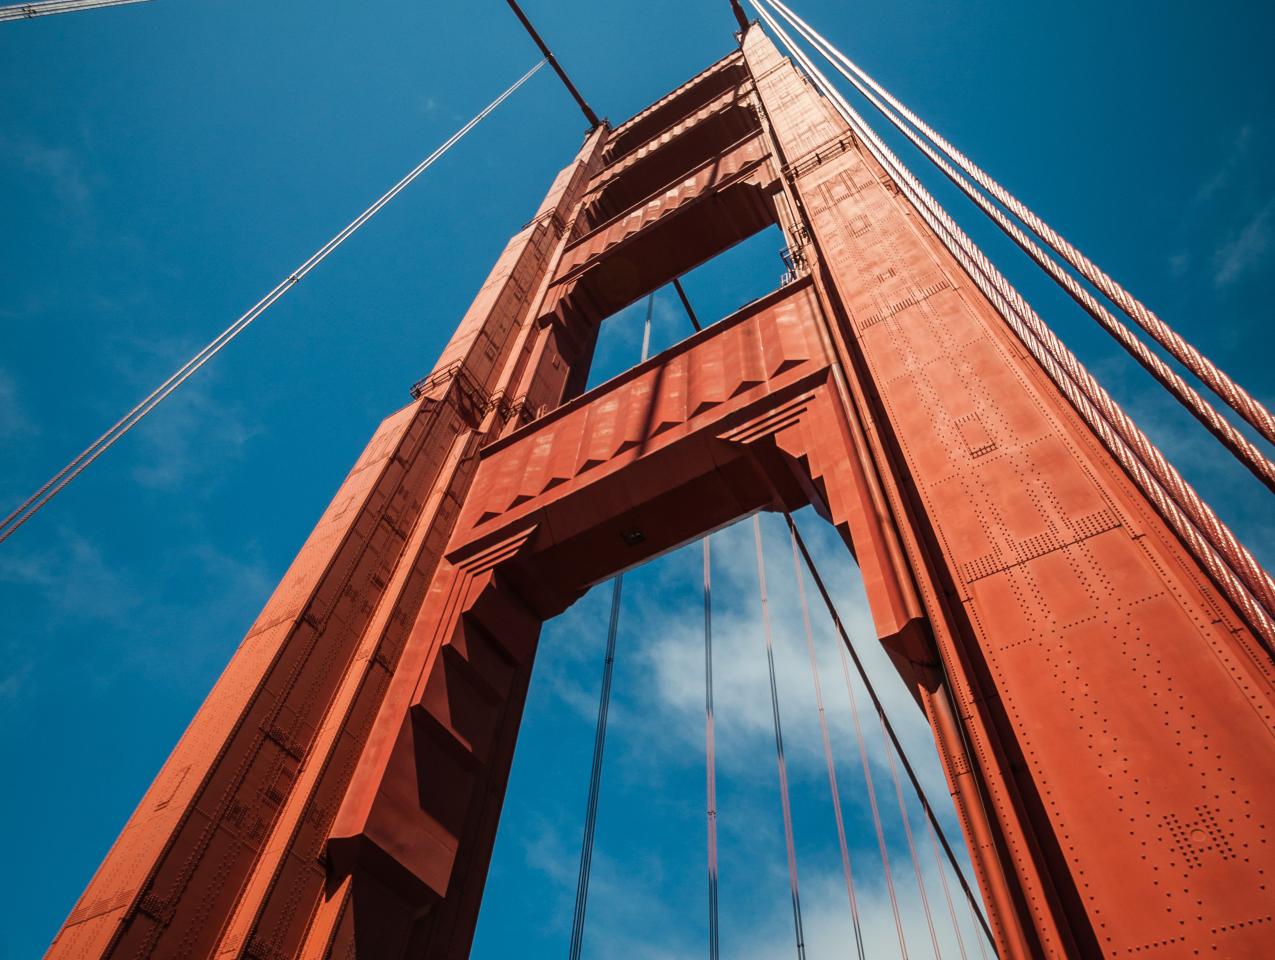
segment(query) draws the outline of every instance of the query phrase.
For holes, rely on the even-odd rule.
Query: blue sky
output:
[[[0,816],[10,826],[0,956],[29,957],[42,950],[367,438],[432,363],[509,235],[523,223],[579,142],[584,122],[554,78],[544,71],[0,551],[0,769],[7,771]],[[504,3],[156,0],[146,4],[0,26],[0,332],[0,503],[17,502],[537,59]],[[1268,4],[921,2],[857,6],[838,0],[803,0],[796,9],[1269,404],[1275,399],[1270,347],[1275,184]],[[593,958],[691,955],[703,948],[703,790],[697,549],[671,555],[628,578],[585,953]],[[559,956],[565,951],[608,601],[596,590],[545,631],[473,955]],[[791,956],[773,758],[747,525],[719,534],[720,682],[723,951],[728,955]],[[732,23],[726,2],[615,4],[528,0],[527,8],[598,112],[618,122],[728,51]],[[1268,565],[1275,561],[1266,495],[1076,311],[941,186],[938,190],[1035,304]],[[840,954],[848,933],[787,547],[773,517],[765,519],[811,957]],[[845,697],[834,656],[824,676],[854,861],[873,912],[871,937],[890,937]],[[764,234],[686,280],[700,315],[714,319],[778,282],[777,236]],[[927,943],[882,753],[872,756],[916,951]],[[811,516],[802,518],[862,637],[870,636],[850,560]],[[595,382],[637,359],[641,310],[632,308],[606,324]],[[929,782],[942,793],[923,729],[878,655],[875,672]],[[676,300],[657,297],[655,350],[686,334]],[[832,637],[820,616],[816,636],[827,658]],[[931,874],[929,895],[943,922],[942,892]]]

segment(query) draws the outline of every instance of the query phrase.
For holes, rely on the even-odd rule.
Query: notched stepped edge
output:
[[[614,128],[610,134],[608,147],[604,149],[604,162],[610,163],[625,154],[611,152],[612,146],[632,134],[633,129],[648,120],[660,110],[665,108],[679,97],[689,93],[692,89],[721,71],[733,68],[745,69],[744,57],[741,50],[734,50],[709,66],[688,81]]]

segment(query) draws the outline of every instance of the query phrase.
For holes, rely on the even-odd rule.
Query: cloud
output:
[[[35,435],[39,432],[26,414],[18,398],[17,384],[7,371],[0,369],[0,440],[8,440]]]
[[[67,148],[51,146],[30,138],[0,138],[0,150],[23,167],[27,172],[47,182],[51,192],[67,211],[81,215],[87,214],[90,209],[92,196],[87,179],[75,154]]]
[[[116,564],[107,562],[95,543],[64,526],[57,530],[52,537],[41,541],[49,545],[36,550],[21,549],[15,544],[0,552],[0,583],[10,583],[37,591],[60,621],[81,618],[115,626],[128,626],[142,601],[142,595],[127,579]]]
[[[1271,246],[1271,218],[1275,210],[1275,200],[1271,200],[1237,230],[1231,234],[1216,252],[1213,261],[1215,286],[1222,287],[1230,285],[1253,268],[1262,264]]]
[[[169,684],[186,682],[202,688],[209,673],[220,667],[276,581],[279,572],[269,569],[250,543],[241,554],[231,554],[206,541],[188,540],[160,555],[161,563],[136,568],[65,525],[40,538],[38,549],[14,542],[0,552],[0,582],[26,594],[40,613],[24,635],[12,631],[14,648],[27,652],[22,659],[6,653],[6,674],[0,675],[0,696],[14,693],[30,674],[33,679],[50,676],[54,661],[74,655],[79,669],[88,670],[94,684],[136,684],[139,677],[159,677]],[[157,598],[152,586],[156,581],[174,585],[174,594]]]
[[[1194,198],[1195,206],[1204,205],[1213,200],[1233,182],[1248,158],[1254,134],[1254,126],[1246,124],[1237,132],[1229,151],[1222,164],[1208,180],[1200,187]]]
[[[751,519],[714,536],[713,554],[715,593],[751,599],[714,612],[714,696],[716,712],[723,718],[718,757],[734,773],[761,770],[756,757],[773,754],[773,728]],[[762,516],[773,646],[786,753],[794,774],[821,781],[826,775],[814,686],[790,546],[785,528],[775,515]],[[947,792],[928,725],[878,642],[861,582],[836,535],[807,521],[805,527],[817,565],[828,579],[841,615],[866,664],[889,717],[911,757],[928,757],[930,762],[917,762],[927,792],[940,797]],[[677,718],[675,728],[684,732],[688,746],[700,743],[704,702],[702,627],[682,611],[670,610],[657,591],[647,590],[634,602],[638,633],[645,638],[638,654],[640,669],[651,677],[652,703],[630,713],[636,717]],[[840,642],[804,570],[818,671],[840,779],[862,777],[850,700],[852,692],[879,793],[888,785],[890,774],[879,720],[852,666],[849,690],[838,651]]]
[[[195,375],[158,406],[133,430],[133,478],[142,486],[163,491],[189,486],[195,480],[216,479],[226,462],[242,458],[250,441],[264,432],[264,427],[250,416],[242,403],[221,401],[214,388],[220,374],[208,366]],[[130,341],[116,366],[122,380],[133,385],[139,400],[160,382],[167,370],[179,367],[193,350],[187,343]]]

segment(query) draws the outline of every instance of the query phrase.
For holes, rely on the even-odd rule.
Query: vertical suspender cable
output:
[[[708,926],[709,960],[719,960],[718,889],[717,806],[715,759],[715,740],[713,688],[711,580],[711,559],[710,538],[706,535],[703,540],[703,585],[704,607],[706,779],[707,857],[708,883]]]
[[[1095,320],[1141,365],[1163,386],[1258,479],[1275,492],[1275,464],[1226,419],[1197,391],[1153,352],[1125,325],[1100,304],[1092,295],[982,193],[956,171],[890,109],[865,85],[872,82],[850,60],[778,0],[773,0],[772,5],[827,58],[838,71],[894,126],[906,137],[955,185]],[[905,116],[916,118],[899,105]],[[891,103],[898,103],[883,92]]]
[[[799,549],[805,566],[810,573],[832,621],[841,639],[844,650],[848,653],[880,719],[884,729],[899,758],[925,814],[941,843],[947,859],[958,879],[966,897],[972,905],[977,905],[976,897],[930,803],[889,719],[825,584],[802,537],[791,516],[785,511],[786,521]],[[994,944],[995,940],[981,912],[976,910],[975,915],[989,942]]]
[[[648,298],[647,308],[646,312],[641,350],[641,361],[644,362],[649,356],[649,352],[652,324],[652,320],[654,300],[654,293],[651,293]]]
[[[807,597],[796,542],[792,539],[792,548],[795,578],[797,582],[807,650],[814,686],[818,716],[843,871],[850,908],[856,948],[859,960],[865,960],[865,956],[859,911],[843,819],[835,766],[823,697],[817,657],[815,650]]]
[[[967,899],[966,905],[972,922],[977,926],[979,925],[986,926],[986,921],[983,917],[981,912],[973,902]],[[981,960],[989,960],[984,943],[983,937],[975,937],[975,941],[978,947]]]
[[[623,573],[614,578],[614,584],[599,705],[583,838],[582,844],[572,931],[569,949],[570,960],[578,960],[581,955],[601,776],[619,618]],[[648,298],[640,360],[645,361],[648,356],[654,297],[653,291]]]
[[[927,822],[926,829],[949,915],[955,935],[961,960],[967,960],[965,946],[950,889],[946,876],[946,871],[933,829]]]
[[[910,857],[916,878],[923,912],[932,944],[936,960],[941,960],[941,952],[924,881],[922,864],[917,852],[906,804],[894,756],[885,727],[884,719],[879,716],[884,750],[895,791]]]
[[[0,542],[6,540],[92,463],[242,332],[412,182],[544,66],[543,59],[463,126],[362,213],[320,248],[251,308],[195,355],[0,522]]]
[[[908,953],[903,925],[888,852],[888,846],[885,836],[864,736],[858,712],[857,702],[844,645],[838,644],[838,650],[866,786],[877,840],[883,865],[884,874],[902,960],[908,960]]]
[[[620,610],[623,573],[613,579],[613,590],[593,755],[579,870],[572,931],[569,950],[570,960],[578,960],[581,954],[593,849],[607,723]],[[648,357],[654,297],[653,291],[648,298],[640,360],[645,361]]]
[[[1275,645],[1275,584],[1252,555],[1063,344],[986,257],[846,101],[757,0],[749,1],[898,185],[905,197],[1003,318],[1020,341],[1076,411],[1205,569],[1269,650]]]
[[[581,954],[589,883],[590,877],[603,758],[620,610],[622,574],[615,577],[613,590],[593,753],[579,868],[569,956],[573,960],[579,960]]]
[[[766,584],[764,556],[759,518],[755,514],[753,519],[764,635],[767,659],[778,772],[788,867],[797,956],[801,960],[805,959],[805,949],[799,890],[796,854],[780,714]]]
[[[1040,238],[1203,382],[1268,440],[1275,443],[1275,419],[1270,412],[1137,299],[1092,262],[1003,187],[895,98],[856,64],[820,36],[819,40],[833,51],[834,56],[862,81],[890,104],[956,164],[1013,213]],[[769,0],[799,30],[818,35],[779,0]]]

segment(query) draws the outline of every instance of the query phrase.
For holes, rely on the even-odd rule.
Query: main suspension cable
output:
[[[1050,256],[972,184],[955,170],[874,94],[875,84],[869,89],[869,78],[839,50],[779,0],[770,0],[771,5],[830,61],[832,65],[897,129],[911,142],[956,186],[1096,321],[1248,469],[1269,489],[1275,492],[1275,464],[1226,419],[1198,392],[1142,342],[1129,327],[1114,316]],[[886,93],[882,92],[902,113],[920,123],[915,117]]]
[[[951,218],[827,80],[822,73],[757,0],[749,1],[898,185],[917,212],[1010,326],[1011,330],[1140,489],[1270,649],[1275,643],[1275,585],[1250,553],[1063,344]]]
[[[1097,266],[996,181],[918,117],[857,65],[820,36],[819,40],[834,51],[835,57],[892,106],[954,162],[1029,227],[1031,231],[1077,270],[1172,355],[1177,359],[1268,440],[1275,443],[1275,416],[1165,323],[1153,312]],[[779,0],[769,0],[790,22],[801,21]],[[816,33],[806,24],[804,29]]]
[[[704,608],[706,767],[707,866],[708,876],[708,928],[709,960],[719,960],[720,944],[718,914],[718,854],[717,831],[716,754],[713,690],[711,573],[710,536],[704,536],[703,541],[703,586]]]
[[[65,13],[144,2],[147,0],[42,0],[42,2],[35,2],[0,6],[0,22],[16,20],[31,19],[41,16]]]
[[[796,948],[799,960],[805,960],[805,948],[799,889],[798,872],[779,704],[766,583],[764,554],[759,517],[755,513],[753,519],[764,637],[767,660],[778,773],[789,876]]]
[[[74,479],[234,339],[428,168],[543,67],[545,61],[541,60],[443,143],[362,213],[327,242],[245,313],[230,325],[37,490],[0,522],[0,542],[6,540],[68,485]]]
[[[613,581],[613,590],[599,703],[578,875],[577,887],[569,951],[570,960],[580,960],[594,843],[603,759],[621,602],[622,574],[618,574]]]
[[[844,824],[837,778],[824,702],[817,655],[815,649],[807,596],[796,543],[794,538],[792,544],[794,572],[797,583],[807,650],[814,687],[820,729],[845,883],[850,907],[856,951],[860,960],[865,960],[865,956],[859,911]]]
[[[978,905],[975,893],[970,885],[938,818],[905,752],[843,622],[805,542],[791,515],[784,510],[784,516],[801,554],[804,564],[810,573],[846,651],[849,655],[905,771],[921,806],[941,843],[948,861],[959,881],[967,899],[975,909],[975,914],[989,942],[994,944],[995,940]]]

